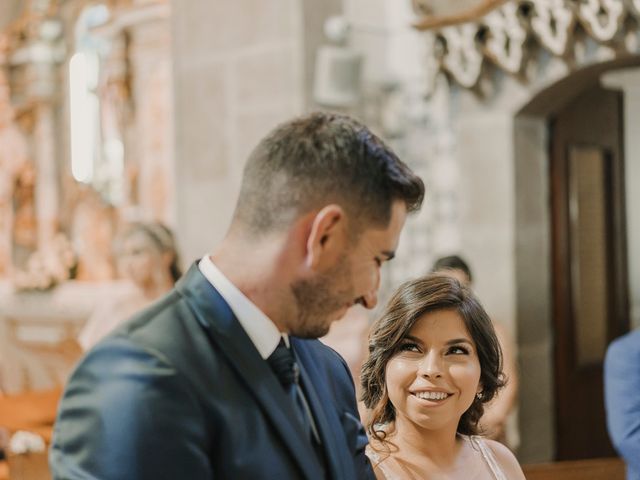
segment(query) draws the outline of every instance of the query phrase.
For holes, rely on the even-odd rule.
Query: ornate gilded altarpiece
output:
[[[20,15],[0,33],[0,392],[9,393],[29,388],[47,388],[63,382],[78,353],[66,350],[67,340],[74,338],[100,298],[108,297],[116,274],[111,253],[113,239],[122,223],[133,220],[156,220],[173,224],[173,165],[169,2],[165,0],[19,0]]]
[[[99,281],[112,279],[115,273],[110,253],[112,240],[119,225],[124,221],[140,219],[172,223],[173,166],[169,3],[162,0],[109,0],[104,2],[33,0],[24,3],[22,13],[0,36],[0,278],[10,279],[19,289],[46,289],[68,278]]]

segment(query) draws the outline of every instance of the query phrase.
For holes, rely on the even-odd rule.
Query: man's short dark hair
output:
[[[361,224],[387,226],[391,216],[391,205],[394,200],[402,200],[405,204],[408,212],[419,210],[424,197],[424,183],[397,156],[385,143],[362,124],[345,115],[319,112],[295,119],[279,126],[262,140],[252,152],[245,167],[240,194],[234,218],[253,233],[264,233],[284,227],[306,212],[333,203],[340,205],[351,217]]]

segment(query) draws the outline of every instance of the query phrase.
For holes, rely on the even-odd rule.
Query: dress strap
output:
[[[508,480],[496,460],[492,450],[488,446],[484,439],[478,436],[468,436],[469,440],[473,446],[477,446],[481,454],[493,476],[495,480]]]
[[[380,456],[370,445],[367,445],[366,450],[366,454],[371,461],[373,467],[383,474],[386,480],[401,480],[397,476],[390,472]]]

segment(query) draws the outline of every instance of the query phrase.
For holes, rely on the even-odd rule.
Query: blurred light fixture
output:
[[[362,55],[348,46],[348,40],[350,28],[348,21],[341,15],[328,18],[324,26],[324,32],[331,44],[322,46],[317,50],[316,59],[313,92],[313,98],[316,103],[323,106],[337,108],[348,108],[357,105],[360,98],[361,85]]]

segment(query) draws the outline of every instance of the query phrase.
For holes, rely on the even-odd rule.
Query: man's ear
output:
[[[347,241],[346,220],[345,211],[338,205],[332,204],[324,207],[317,213],[313,219],[307,240],[306,263],[309,268],[316,270],[324,270],[325,266],[332,266],[345,250]]]

